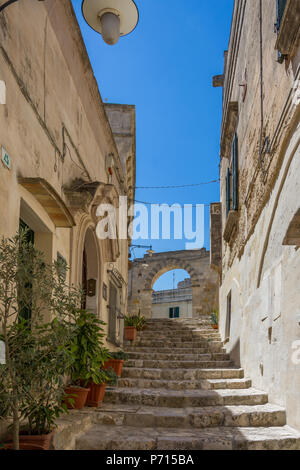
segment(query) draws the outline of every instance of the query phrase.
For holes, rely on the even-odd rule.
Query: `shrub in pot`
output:
[[[65,402],[69,408],[81,409],[86,404],[89,406],[99,406],[103,398],[103,385],[106,380],[106,375],[101,369],[104,363],[109,357],[109,352],[103,345],[102,339],[104,336],[104,331],[102,327],[105,323],[98,319],[94,314],[83,309],[74,310],[74,331],[69,346],[70,356],[72,357],[72,361],[68,370],[71,380],[69,386],[65,389],[66,395]]]
[[[16,450],[20,448],[46,448],[50,442],[51,435],[55,427],[55,419],[67,409],[60,401],[63,394],[63,382],[62,377],[69,356],[65,347],[70,333],[67,319],[68,315],[80,299],[80,292],[66,285],[60,264],[47,265],[42,254],[29,242],[25,232],[21,232],[11,239],[2,238],[0,242],[0,321],[1,339],[5,346],[6,363],[0,367],[0,417],[12,420],[11,433],[11,443],[6,445]],[[19,429],[22,421],[28,422],[26,429]],[[45,323],[45,312],[53,319]]]
[[[125,316],[125,339],[131,341],[132,341],[136,339],[137,331],[141,331],[145,328],[146,321],[145,317],[140,314],[140,311],[138,315],[129,316]]]
[[[213,329],[218,329],[218,314],[216,310],[211,314],[211,324]]]
[[[105,370],[112,368],[115,372],[118,377],[121,377],[122,371],[123,366],[125,361],[128,359],[128,355],[122,351],[117,351],[119,352],[111,352],[110,354],[111,358],[107,361],[104,363],[103,368]]]

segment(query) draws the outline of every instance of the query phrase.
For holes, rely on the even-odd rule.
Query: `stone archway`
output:
[[[128,304],[129,314],[135,314],[139,311],[148,318],[151,318],[152,310],[152,300],[153,286],[156,280],[163,274],[174,269],[183,269],[190,275],[192,286],[193,301],[192,306],[193,318],[197,318],[201,315],[208,314],[214,309],[217,303],[218,281],[218,276],[210,267],[210,253],[204,249],[200,250],[180,251],[173,252],[157,253],[150,255],[145,255],[144,258],[135,260],[131,265],[129,276],[129,295]]]

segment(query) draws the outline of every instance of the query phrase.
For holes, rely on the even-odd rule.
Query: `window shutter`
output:
[[[235,211],[239,210],[238,209],[238,139],[237,134],[235,134],[232,147],[232,209]]]
[[[281,23],[284,13],[287,1],[288,0],[276,0],[277,6],[277,31],[279,31]]]
[[[180,318],[179,317],[180,310],[179,307],[176,307],[175,309],[175,313],[174,317],[176,318]]]
[[[231,176],[230,174],[230,170],[228,167],[226,178],[226,216],[228,216],[231,208],[230,206],[231,192],[231,184],[230,180]]]
[[[172,319],[174,317],[173,312],[173,308],[169,308],[169,318]]]

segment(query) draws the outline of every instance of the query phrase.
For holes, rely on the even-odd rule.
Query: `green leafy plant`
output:
[[[110,368],[101,372],[104,372],[106,377],[104,382],[111,386],[116,386],[118,382],[118,377],[116,373],[113,368]]]
[[[66,346],[71,330],[69,316],[80,303],[81,293],[75,289],[66,284],[58,263],[46,264],[43,253],[37,250],[29,240],[25,231],[21,231],[14,238],[2,238],[0,242],[0,327],[1,335],[0,340],[4,341],[6,363],[0,367],[0,418],[7,418],[12,420],[13,449],[19,450],[20,421],[28,420],[28,433],[44,434],[52,430],[56,417],[65,411],[65,407],[60,405],[63,388],[62,376],[70,358]]]
[[[126,361],[128,358],[128,354],[126,354],[126,353],[122,351],[117,351],[119,352],[110,352],[110,355],[112,359],[118,360],[122,360]]]
[[[100,320],[92,313],[82,309],[79,309],[74,312],[74,328],[72,337],[68,348],[72,357],[72,361],[67,371],[71,378],[72,385],[79,386],[86,386],[90,380],[97,384],[103,383],[104,379],[101,369],[103,365],[110,357],[109,351],[103,347],[103,343],[104,331],[102,327],[105,323]]]
[[[217,309],[216,311],[215,309],[211,315],[211,324],[213,325],[217,325],[218,323],[218,314]]]
[[[136,328],[138,330],[136,331],[141,331],[144,329],[146,322],[146,321],[145,317],[140,314],[140,311],[138,315],[129,316],[125,316],[125,326],[132,326]]]

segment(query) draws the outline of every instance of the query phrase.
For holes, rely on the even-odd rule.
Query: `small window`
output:
[[[278,35],[279,33],[282,21],[284,14],[285,9],[287,2],[287,0],[276,0],[276,7],[277,19],[275,24],[275,28]],[[281,65],[283,63],[286,57],[286,56],[279,51],[278,52],[278,61]]]
[[[277,20],[276,24],[277,30],[277,32],[279,32],[281,24],[284,14],[285,9],[287,2],[287,0],[276,0],[276,4]]]
[[[180,308],[178,307],[171,307],[169,310],[169,318],[171,319],[175,318],[179,318],[180,316]]]
[[[235,134],[232,145],[232,150],[231,167],[227,169],[226,180],[226,216],[228,217],[230,210],[238,211],[239,200],[238,195],[239,187],[238,189],[239,182],[238,145],[238,139],[237,134]]]
[[[232,298],[231,291],[230,291],[227,297],[227,305],[226,322],[225,333],[226,339],[228,339],[230,338],[231,322],[231,316]]]

